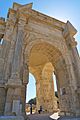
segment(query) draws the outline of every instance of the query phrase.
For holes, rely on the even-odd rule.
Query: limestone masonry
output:
[[[2,18],[0,18],[0,43],[1,41],[0,48],[0,115],[21,115],[25,114],[26,91],[26,87],[28,83],[29,79],[29,71],[33,74],[36,79],[36,86],[37,106],[36,104],[37,109],[37,111],[41,105],[45,111],[50,113],[56,111],[58,111],[57,110],[59,106],[60,111],[60,115],[73,116],[79,116],[80,114],[80,60],[78,52],[76,47],[77,43],[75,40],[74,36],[77,32],[73,25],[68,21],[65,23],[55,19],[36,11],[32,9],[32,4],[22,5],[15,3],[14,3],[12,8],[9,9],[6,21]],[[58,91],[58,97],[59,105],[58,107],[57,105],[57,99],[55,96],[52,77],[53,73],[55,74],[57,83]]]

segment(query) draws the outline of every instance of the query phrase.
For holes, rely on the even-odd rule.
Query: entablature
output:
[[[9,14],[13,13],[22,15],[22,18],[26,16],[26,18],[30,18],[35,20],[36,21],[41,22],[45,24],[53,26],[55,28],[60,29],[58,30],[63,30],[65,27],[65,23],[58,20],[47,15],[45,15],[37,11],[32,9],[32,3],[25,5],[21,5],[16,3],[14,4],[12,10],[10,7],[8,14],[9,17]]]

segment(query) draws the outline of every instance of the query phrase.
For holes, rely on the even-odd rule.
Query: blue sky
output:
[[[26,101],[27,103],[31,98],[35,98],[36,94],[36,81],[34,77],[30,72],[29,74],[29,82],[27,86],[27,90]]]
[[[33,9],[34,9],[48,15],[63,21],[66,22],[68,20],[73,24],[78,31],[77,35],[75,36],[78,43],[78,46],[77,46],[80,54],[80,35],[79,37],[80,31],[80,0],[0,0],[0,16],[5,17],[7,16],[8,9],[11,7],[12,7],[13,2],[16,2],[21,4],[25,4],[33,2]]]
[[[30,72],[29,74],[29,82],[27,86],[27,90],[26,101],[27,103],[31,98],[35,98],[36,94],[36,81],[34,77]],[[57,91],[56,80],[55,76],[54,75],[53,73],[54,86],[54,90]]]
[[[68,19],[74,26],[77,30],[78,32],[75,36],[76,40],[78,43],[77,47],[80,54],[80,0],[0,0],[0,17],[4,17],[6,18],[8,10],[8,9],[12,7],[13,2],[16,2],[21,4],[25,4],[33,2],[33,9],[34,9],[43,13],[49,16],[51,16],[64,22],[67,22]],[[31,87],[30,88],[28,84],[28,89],[30,89],[30,97],[29,95],[28,100],[31,96],[34,97],[35,95],[35,91],[33,95],[33,92],[32,92],[35,86],[33,82],[34,80],[34,79],[30,74],[30,86],[33,86]]]

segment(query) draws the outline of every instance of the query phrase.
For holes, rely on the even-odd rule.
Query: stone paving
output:
[[[49,116],[51,115],[47,114],[35,114],[31,115],[28,115],[29,119],[32,120],[80,120],[80,117],[76,118],[72,117],[64,117],[57,119],[51,119]]]
[[[72,117],[61,117],[58,119],[53,118],[55,119],[53,119],[49,117],[51,115],[47,114],[31,114],[33,115],[28,115],[28,119],[27,116],[26,116],[25,120],[80,120],[80,117],[76,117],[78,118],[74,117],[76,118]],[[25,119],[21,116],[0,116],[0,120],[23,120]]]
[[[80,117],[63,117],[58,120],[80,120]]]
[[[51,115],[48,114],[32,114],[34,115],[30,115],[28,116],[30,120],[52,120],[49,116]]]

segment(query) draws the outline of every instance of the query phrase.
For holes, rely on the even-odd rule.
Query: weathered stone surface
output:
[[[80,64],[80,60],[76,46],[77,44],[74,38],[74,34],[75,35],[77,31],[76,30],[69,21],[66,23],[60,21],[43,14],[36,11],[32,9],[32,3],[27,5],[22,5],[15,3],[14,2],[13,8],[9,10],[8,14],[8,18],[6,22],[2,19],[0,19],[0,39],[3,38],[3,43],[0,47],[0,88],[1,90],[5,88],[5,92],[2,96],[2,92],[0,92],[0,114],[4,113],[5,115],[9,115],[14,113],[17,114],[25,114],[26,85],[28,84],[29,72],[30,72],[35,76],[36,80],[36,84],[37,108],[37,112],[39,108],[41,106],[42,106],[45,112],[51,112],[56,111],[57,107],[57,102],[59,102],[58,105],[60,112],[61,115],[79,116],[80,114]],[[58,101],[56,98],[54,92],[54,84],[52,80],[53,72],[55,73],[57,85],[58,93]],[[17,109],[16,107],[17,105],[19,107]],[[18,109],[19,108],[20,108],[19,112]]]
[[[48,114],[41,114],[39,115],[29,115],[30,120],[56,120],[56,118],[53,119],[49,117],[51,116]],[[80,117],[60,117],[59,120],[80,120]]]

